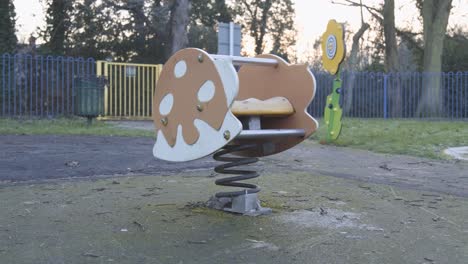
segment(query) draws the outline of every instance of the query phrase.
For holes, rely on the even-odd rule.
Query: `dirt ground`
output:
[[[217,191],[227,189],[214,185],[214,180],[221,177],[211,171],[215,163],[209,158],[189,163],[167,163],[155,160],[151,157],[152,140],[140,138],[57,136],[0,136],[0,263],[464,263],[468,263],[468,162],[440,161],[403,156],[377,154],[364,151],[318,145],[307,143],[275,156],[262,159],[256,166],[262,176],[255,180],[263,188],[259,195],[264,205],[273,208],[273,214],[259,217],[248,217],[230,214],[205,208],[203,204]]]

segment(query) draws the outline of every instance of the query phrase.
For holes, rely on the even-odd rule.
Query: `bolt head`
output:
[[[168,124],[168,120],[167,117],[165,117],[161,119],[161,123],[165,126]]]
[[[199,103],[198,105],[197,103],[197,110],[200,112],[202,112],[204,108],[203,109],[203,105]]]
[[[198,60],[201,64],[202,63],[204,59],[203,54],[199,54],[198,56]]]
[[[224,131],[223,135],[226,140],[229,140],[231,136],[230,133],[230,132],[231,131],[227,130],[225,131]]]

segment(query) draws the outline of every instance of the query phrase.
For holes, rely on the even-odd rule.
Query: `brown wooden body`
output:
[[[270,155],[281,152],[298,144],[316,131],[318,124],[306,111],[315,94],[315,79],[308,69],[306,65],[291,65],[275,55],[261,55],[257,58],[272,58],[278,60],[279,64],[275,67],[271,67],[248,65],[243,65],[238,72],[239,82],[239,94],[235,100],[244,100],[250,98],[255,98],[261,100],[265,100],[278,96],[285,97],[293,106],[295,110],[294,114],[281,117],[261,117],[261,123],[262,129],[305,129],[305,136],[301,138],[294,137],[278,139],[272,138],[261,140],[236,140],[235,143],[247,144],[250,143],[258,143],[264,146],[255,151],[244,152],[236,154],[244,156],[263,156]]]

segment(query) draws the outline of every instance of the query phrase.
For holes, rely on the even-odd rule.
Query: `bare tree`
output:
[[[390,28],[395,28],[396,34],[419,50],[423,50],[423,69],[424,73],[422,97],[419,103],[417,111],[417,115],[432,116],[439,116],[443,115],[443,95],[441,85],[442,56],[443,50],[443,45],[447,29],[448,21],[452,5],[452,0],[416,0],[416,6],[420,9],[423,20],[423,30],[424,48],[420,47],[413,37],[419,34],[417,33],[403,31],[389,24],[384,22],[386,12],[380,12],[377,8],[361,4],[351,0],[343,0],[345,5],[352,6],[362,6],[366,8],[368,12],[382,24]],[[393,56],[386,58],[386,70],[391,69],[393,63],[391,59],[398,56]],[[389,0],[385,0],[389,13],[393,9]]]
[[[364,21],[362,6],[361,4],[361,26],[359,30],[353,35],[352,42],[352,47],[349,56],[345,62],[344,68],[350,72],[356,72],[358,69],[358,56],[360,49],[360,42],[365,32],[370,28],[369,24]],[[343,109],[345,113],[349,113],[351,109],[353,98],[354,85],[355,75],[351,74],[348,79],[347,84],[344,88],[344,102]],[[362,1],[359,2],[362,4]]]
[[[396,73],[399,71],[398,54],[398,46],[396,38],[395,16],[394,11],[395,7],[394,0],[385,0],[384,2],[383,9],[362,4],[362,1],[358,2],[350,0],[342,0],[345,2],[333,2],[339,4],[358,7],[365,8],[383,27],[385,42],[385,58],[384,63],[386,72],[391,73]],[[392,116],[396,117],[400,117],[402,113],[402,106],[401,85],[396,77],[397,82],[392,82],[392,87],[390,87],[390,94],[389,98],[392,111]],[[349,110],[352,99],[352,88],[348,87],[347,91],[345,110]],[[360,26],[362,30],[364,25]],[[350,81],[353,82],[352,78]]]
[[[385,42],[385,68],[387,72],[398,71],[398,47],[396,37],[397,30],[395,26],[394,5],[394,0],[385,0],[384,3],[383,8],[375,7],[364,4],[363,5],[361,0],[358,4],[358,2],[351,0],[342,0],[343,2],[332,1],[332,3],[354,7],[358,7],[365,8],[382,26],[384,30]]]

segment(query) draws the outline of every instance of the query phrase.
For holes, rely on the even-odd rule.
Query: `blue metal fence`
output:
[[[419,110],[418,106],[424,93],[431,92],[435,94],[429,94],[430,101],[436,98],[435,90],[427,89],[436,83],[441,86],[442,110],[438,117],[444,118],[463,119],[468,119],[468,72],[429,73],[409,72],[387,74],[379,72],[342,72],[342,104],[345,116],[361,118],[420,118],[429,117],[429,113]],[[87,59],[70,57],[19,55],[3,54],[0,58],[0,116],[49,116],[74,115],[74,99],[75,89],[73,80],[78,76],[95,74],[96,62],[91,58]],[[333,78],[330,74],[318,71],[315,75],[317,83],[316,95],[308,109],[312,116],[319,118],[323,116],[327,95],[331,92]]]
[[[342,104],[345,116],[360,118],[426,118],[433,117],[457,119],[468,119],[468,72],[429,73],[413,72],[392,73],[388,74],[379,72],[342,72]],[[308,110],[312,116],[319,117],[323,116],[327,96],[331,91],[333,78],[330,74],[322,72],[315,73],[317,85],[316,95]],[[437,95],[442,99],[441,110],[437,115],[424,109],[417,109],[424,95],[428,96],[429,104],[435,104]],[[437,94],[437,89],[431,89],[436,84],[440,86],[441,94]]]
[[[46,116],[73,115],[74,111],[74,78],[81,75],[86,75],[95,74],[95,63],[94,59],[89,59],[69,57],[41,56],[42,55],[34,56],[27,54],[3,54],[0,58],[0,116]]]

